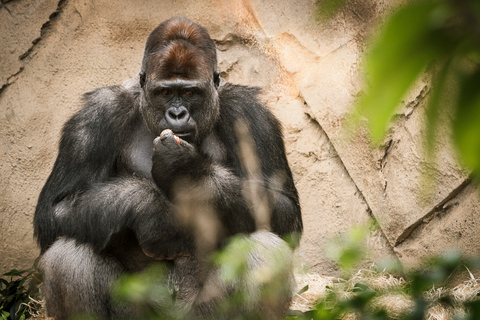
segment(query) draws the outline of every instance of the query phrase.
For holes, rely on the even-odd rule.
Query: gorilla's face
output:
[[[154,80],[158,77],[147,76],[143,85],[145,99],[142,105],[142,114],[146,124],[149,129],[155,136],[159,136],[162,131],[166,129],[171,129],[176,135],[190,143],[198,143],[210,133],[218,118],[219,110],[218,94],[212,79],[204,80],[189,80],[179,77],[166,80]]]
[[[215,125],[219,114],[219,100],[217,90],[219,83],[215,45],[206,30],[185,19],[175,19],[161,24],[149,36],[146,43],[140,80],[144,95],[142,107],[142,113],[148,128],[157,137],[165,129],[171,129],[175,134],[188,142],[198,144],[209,134]]]

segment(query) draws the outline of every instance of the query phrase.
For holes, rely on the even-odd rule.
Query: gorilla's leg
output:
[[[46,305],[47,314],[57,320],[67,319],[73,315],[94,315],[102,319],[111,318],[121,314],[124,317],[130,313],[128,310],[122,310],[112,304],[110,296],[110,289],[113,282],[124,272],[123,268],[115,259],[98,255],[87,245],[81,244],[76,244],[74,240],[59,239],[43,254],[41,265],[44,271],[44,282],[41,289]]]
[[[252,234],[248,238],[250,245],[250,251],[247,262],[247,271],[245,279],[240,282],[235,284],[237,290],[243,290],[248,298],[245,304],[240,308],[240,312],[249,314],[260,315],[260,319],[283,319],[290,305],[295,287],[295,281],[293,273],[293,252],[289,245],[276,234],[264,230],[260,230]]]
[[[245,242],[242,248],[247,250],[244,274],[232,282],[226,281],[223,266],[213,268],[208,264],[192,257],[184,257],[176,260],[173,276],[178,290],[177,297],[186,308],[191,308],[200,318],[205,317],[210,318],[214,316],[219,319],[229,319],[239,315],[257,317],[268,319],[282,319],[285,315],[291,301],[295,283],[292,269],[293,259],[293,254],[288,244],[275,234],[267,231],[259,231],[244,237]],[[227,313],[218,310],[220,305],[235,296],[242,296],[241,300],[236,303],[230,304]],[[242,252],[227,252],[232,257]],[[235,250],[235,246],[228,246],[225,250]]]
[[[223,266],[213,268],[205,262],[190,256],[178,258],[175,262],[174,270],[170,276],[177,293],[178,302],[187,314],[190,309],[200,318],[214,316],[220,319],[233,317],[237,315],[260,315],[266,319],[282,319],[290,304],[294,285],[292,270],[292,252],[289,246],[275,234],[265,231],[258,231],[244,238],[247,247],[245,271],[241,277],[233,282],[225,281]],[[127,271],[117,259],[108,256],[96,254],[88,245],[76,244],[74,240],[59,239],[42,257],[42,266],[44,273],[44,283],[42,287],[42,293],[46,301],[47,314],[58,320],[64,320],[73,315],[94,315],[102,319],[122,318],[127,319],[142,318],[133,309],[114,304],[110,296],[110,289],[115,280]],[[230,304],[227,313],[219,312],[219,306],[236,294],[241,294],[245,299],[236,304]],[[234,250],[233,246],[226,250]]]

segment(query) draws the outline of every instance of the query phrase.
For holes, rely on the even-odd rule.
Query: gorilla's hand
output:
[[[192,178],[199,173],[199,169],[203,166],[203,162],[201,155],[196,151],[195,147],[186,141],[181,139],[173,134],[171,130],[167,129],[162,131],[161,135],[154,140],[154,149],[152,171],[152,177],[156,184],[168,194],[173,184],[177,178]]]
[[[183,231],[177,230],[177,232],[168,236],[168,240],[158,241],[158,239],[149,239],[156,241],[151,241],[141,242],[140,245],[144,254],[156,260],[174,260],[179,257],[184,256],[191,255],[193,251],[193,242],[190,236]]]

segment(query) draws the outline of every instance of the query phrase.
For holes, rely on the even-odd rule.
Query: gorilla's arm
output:
[[[169,214],[170,204],[152,182],[137,177],[125,178],[117,177],[118,160],[136,126],[140,120],[135,92],[119,85],[100,89],[85,95],[85,106],[65,124],[60,144],[58,156],[51,173],[40,195],[34,218],[35,234],[43,252],[60,236],[67,236],[91,245],[98,250],[104,249],[109,243],[113,235],[125,229],[129,228],[135,232],[139,241],[147,250],[151,243],[155,242],[151,235],[172,237],[176,235],[177,229],[171,226],[172,220]]]
[[[218,164],[199,152],[194,146],[185,141],[177,142],[174,135],[170,134],[154,140],[154,150],[152,173],[152,177],[159,189],[164,190],[167,196],[176,206],[180,211],[185,204],[192,206],[187,211],[201,212],[203,208],[207,210],[214,210],[224,229],[219,231],[226,236],[242,232],[249,233],[255,231],[255,223],[242,193],[242,180],[223,165]]]
[[[269,195],[271,213],[270,222],[272,231],[282,236],[293,233],[300,234],[303,229],[298,193],[295,187],[291,171],[287,160],[280,123],[260,101],[258,97],[260,93],[259,88],[231,84],[227,84],[220,89],[221,113],[220,123],[226,124],[220,128],[219,136],[224,137],[225,144],[229,149],[226,154],[238,154],[237,137],[231,133],[236,121],[241,120],[247,124],[254,144],[254,148],[264,177],[264,185]],[[238,158],[232,158],[228,162],[232,164],[231,168],[241,177],[243,173]]]

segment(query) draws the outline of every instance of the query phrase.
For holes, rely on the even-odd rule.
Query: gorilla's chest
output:
[[[132,174],[152,179],[151,173],[153,149],[153,141],[155,137],[150,133],[146,127],[142,125],[132,134],[131,141],[125,150],[124,159],[124,164],[127,172]]]

